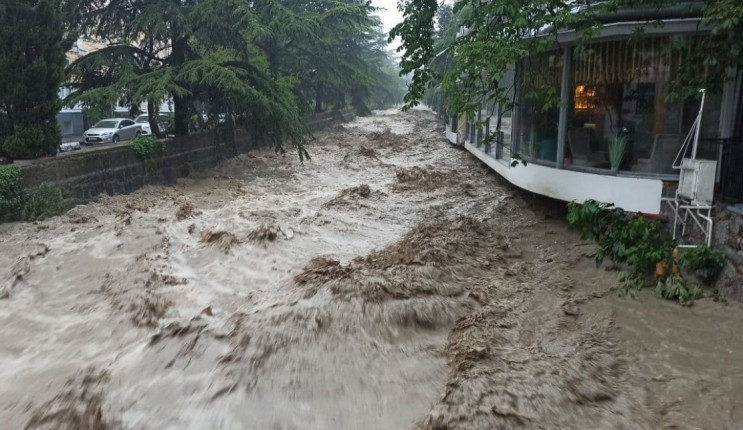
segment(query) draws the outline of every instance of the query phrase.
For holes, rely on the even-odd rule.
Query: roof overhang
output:
[[[684,34],[700,32],[709,32],[709,27],[698,17],[693,18],[685,18],[644,21],[631,21],[608,23],[602,25],[589,40],[596,41],[625,38],[640,30],[646,35],[680,34]],[[541,35],[540,37],[548,38],[555,37],[558,43],[570,43],[579,38],[580,31],[574,30],[559,30],[556,35],[554,33]]]

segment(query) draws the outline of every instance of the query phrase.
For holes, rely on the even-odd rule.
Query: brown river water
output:
[[[0,225],[0,429],[271,429],[743,429],[743,307],[701,299],[690,309],[654,298],[649,291],[632,300],[616,298],[617,273],[593,265],[594,245],[582,242],[564,221],[564,205],[516,191],[465,152],[449,146],[431,112],[416,110],[406,113],[386,111],[314,135],[310,161],[301,164],[296,156],[257,150],[167,187],[148,187],[126,196],[105,197],[42,223]]]

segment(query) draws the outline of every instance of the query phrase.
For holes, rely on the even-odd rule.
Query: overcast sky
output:
[[[397,11],[397,0],[372,0],[373,7],[374,6],[381,9],[377,11],[381,19],[384,26],[385,32],[389,32],[392,27],[403,20],[402,14]]]

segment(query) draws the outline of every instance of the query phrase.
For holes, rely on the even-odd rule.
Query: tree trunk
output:
[[[314,112],[317,113],[322,113],[323,111],[323,94],[319,84],[315,86],[315,107]]]
[[[176,136],[185,136],[189,134],[189,115],[191,100],[191,96],[181,96],[173,95],[174,109],[174,131]],[[173,51],[172,55],[173,63],[180,66],[186,62],[187,40],[183,38],[175,40],[173,44]]]
[[[153,135],[159,138],[163,138],[166,137],[164,132],[159,131],[158,116],[158,110],[156,105],[154,101],[148,100],[147,105],[148,103],[148,118],[152,135]]]
[[[174,131],[176,136],[185,136],[189,134],[189,116],[190,98],[186,96],[182,97],[174,96]]]

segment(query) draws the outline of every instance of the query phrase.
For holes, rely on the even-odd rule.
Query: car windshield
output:
[[[116,128],[118,123],[118,121],[108,120],[102,120],[104,121],[100,121],[93,126],[93,128]]]

